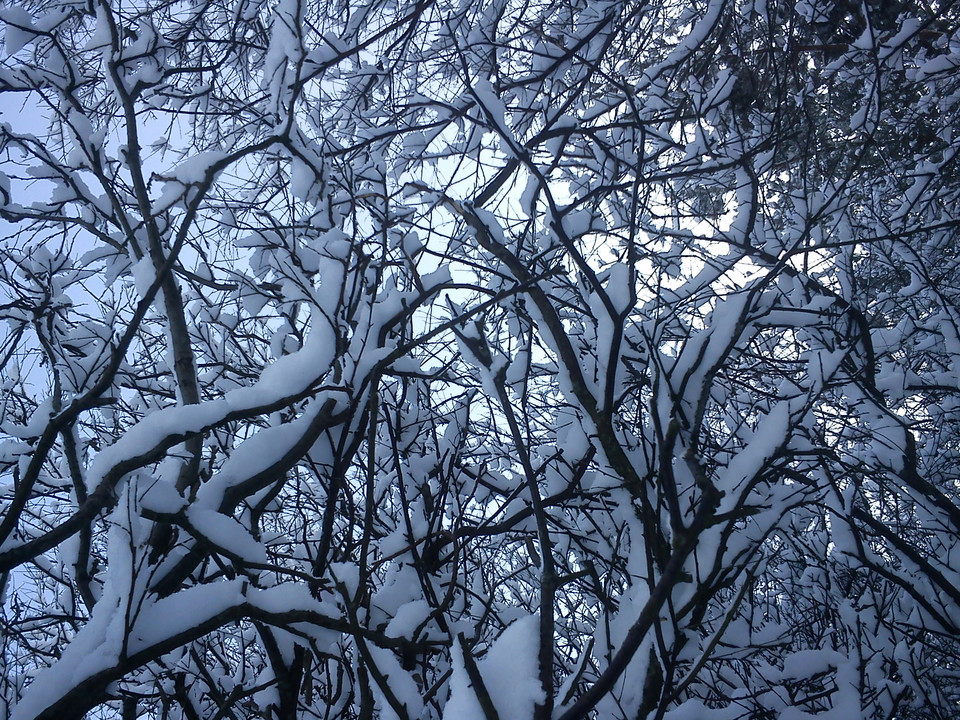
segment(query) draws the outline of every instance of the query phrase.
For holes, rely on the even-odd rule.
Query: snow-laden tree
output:
[[[0,349],[0,523],[2,718],[60,718],[572,720],[576,718],[955,718],[960,710],[960,159],[960,13],[953,3],[826,0],[592,1],[298,0],[27,0],[3,4],[0,314],[5,321]]]

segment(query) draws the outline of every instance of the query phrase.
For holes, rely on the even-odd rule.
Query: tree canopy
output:
[[[0,718],[432,720],[953,719],[960,710],[960,10],[954,2],[818,0],[21,0],[4,4],[0,134]]]

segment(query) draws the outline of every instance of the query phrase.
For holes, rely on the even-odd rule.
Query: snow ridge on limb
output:
[[[75,709],[101,700],[109,685],[133,670],[226,624],[246,617],[278,626],[295,626],[323,643],[320,648],[335,645],[340,633],[355,630],[342,621],[337,604],[314,599],[304,586],[285,585],[266,589],[252,589],[247,581],[238,579],[188,588],[170,596],[140,606],[132,625],[124,613],[120,598],[105,592],[88,624],[77,636],[58,663],[40,674],[16,708],[11,720],[44,720],[69,716]]]

